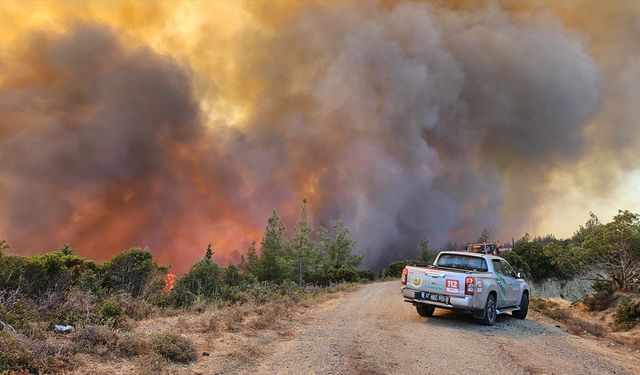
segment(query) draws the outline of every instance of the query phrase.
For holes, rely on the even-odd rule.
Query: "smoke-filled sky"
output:
[[[237,260],[251,240],[259,240],[268,216],[275,208],[293,228],[303,196],[308,198],[313,223],[326,226],[336,219],[346,220],[368,267],[416,253],[417,238],[426,233],[435,246],[476,239],[484,227],[505,242],[524,233],[569,235],[593,212],[606,221],[620,208],[640,211],[640,39],[640,3],[628,1],[444,2],[300,2],[26,2],[0,3],[0,238],[7,238],[14,252],[26,254],[50,250],[68,241],[81,254],[102,260],[131,245],[147,247],[163,261],[184,272],[212,242],[222,263]]]

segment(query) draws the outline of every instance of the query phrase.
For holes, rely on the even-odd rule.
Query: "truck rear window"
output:
[[[469,270],[485,272],[488,270],[486,262],[483,258],[478,257],[461,255],[455,254],[442,254],[439,258],[436,266],[440,267],[453,268],[465,270]]]

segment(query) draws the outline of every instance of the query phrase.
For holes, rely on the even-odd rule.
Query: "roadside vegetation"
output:
[[[138,248],[127,249],[102,264],[82,257],[67,244],[52,252],[27,257],[9,254],[9,244],[0,240],[0,374],[17,372],[38,373],[59,373],[73,369],[76,355],[104,358],[145,358],[149,364],[157,360],[186,364],[195,361],[198,354],[192,340],[180,330],[160,332],[149,335],[131,333],[142,320],[191,314],[201,315],[211,311],[231,311],[237,315],[211,317],[206,332],[224,332],[242,329],[271,329],[285,314],[277,304],[282,303],[293,311],[298,304],[305,305],[322,294],[336,292],[338,285],[374,279],[371,272],[358,269],[363,258],[354,254],[354,243],[345,224],[337,220],[330,230],[321,227],[315,230],[309,225],[305,200],[303,202],[301,217],[290,239],[285,236],[285,228],[275,211],[269,219],[258,251],[255,243],[247,250],[240,263],[222,267],[215,262],[215,251],[210,244],[203,252],[203,258],[195,263],[187,273],[178,278],[169,273],[169,268],[155,262],[150,250]],[[245,306],[251,310],[240,315],[237,306]]]
[[[581,278],[592,282],[593,293],[573,303],[551,299],[533,298],[531,308],[563,324],[565,329],[574,334],[583,335],[587,334],[640,349],[640,257],[640,215],[627,211],[619,211],[610,223],[601,223],[593,213],[584,226],[580,227],[570,239],[559,240],[551,236],[539,237],[529,241],[527,236],[517,242],[512,252],[503,255],[516,268],[523,270],[533,281],[540,282],[551,279],[568,280],[574,278]]]

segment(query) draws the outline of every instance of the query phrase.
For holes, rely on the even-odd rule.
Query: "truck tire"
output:
[[[496,299],[494,295],[490,294],[487,299],[483,312],[482,319],[482,324],[489,326],[491,326],[495,324],[497,316],[497,312]]]
[[[527,315],[528,311],[529,300],[528,295],[527,293],[523,293],[520,303],[520,310],[514,311],[512,312],[512,316],[519,319],[525,319]]]
[[[428,317],[432,316],[435,310],[435,306],[421,304],[420,305],[416,305],[417,313],[422,317]]]

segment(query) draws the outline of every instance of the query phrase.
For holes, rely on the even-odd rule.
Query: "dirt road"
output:
[[[273,374],[460,374],[464,373],[485,374],[634,374],[638,368],[637,353],[606,351],[607,359],[597,345],[590,347],[586,340],[565,334],[555,326],[529,319],[522,321],[503,315],[494,327],[486,327],[461,314],[440,310],[431,318],[420,318],[413,306],[401,300],[398,281],[370,284],[338,301],[315,312],[315,316],[292,340],[279,342],[270,348],[271,354],[261,359],[250,373]]]

